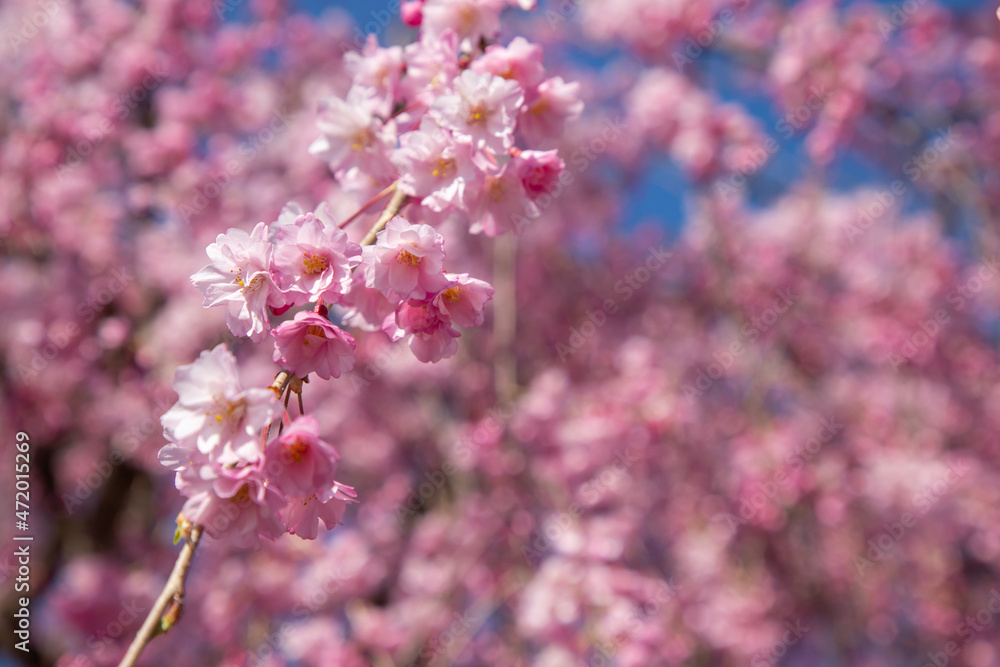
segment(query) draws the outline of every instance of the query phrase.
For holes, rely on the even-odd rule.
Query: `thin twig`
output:
[[[199,525],[192,525],[169,578],[164,588],[118,667],[133,667],[136,663],[146,645],[157,635],[168,631],[179,617],[183,606],[184,590],[184,583],[195,552],[203,532],[203,527]]]
[[[376,195],[355,212],[355,213],[342,222],[338,227],[342,229],[359,216],[372,205],[395,190],[397,186],[397,182],[393,182],[392,184]]]
[[[156,636],[167,632],[177,622],[183,609],[185,584],[186,577],[191,565],[195,551],[203,534],[204,527],[197,524],[189,524],[185,521],[179,529],[187,533],[184,545],[179,554],[167,582],[118,667],[134,667],[146,645]],[[281,370],[276,376],[270,388],[275,391],[279,400],[294,377],[289,371]],[[270,427],[270,422],[265,426],[263,437],[265,441]]]
[[[392,219],[399,211],[409,198],[408,195],[397,188],[389,202],[377,221],[369,231],[362,241],[360,245],[364,246],[374,244],[378,233],[384,228],[388,221]]]

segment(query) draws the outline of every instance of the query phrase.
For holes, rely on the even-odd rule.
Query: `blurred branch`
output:
[[[512,235],[496,237],[494,247],[494,284],[495,288],[493,333],[495,344],[495,390],[499,403],[506,405],[512,403],[517,390],[517,378],[516,357],[514,353],[514,342],[516,334],[516,265],[517,237]]]
[[[392,219],[399,211],[409,198],[408,195],[397,188],[393,193],[392,197],[377,221],[365,236],[360,245],[364,246],[375,244],[377,233],[383,230],[388,221]]]

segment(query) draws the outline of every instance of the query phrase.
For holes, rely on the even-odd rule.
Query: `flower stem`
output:
[[[360,208],[353,214],[341,223],[338,227],[342,229],[355,219],[376,202],[391,193],[394,192],[397,186],[397,182],[393,182],[392,184],[377,194]]]
[[[393,218],[407,201],[409,196],[397,188],[394,192],[392,197],[375,224],[369,231],[362,241],[360,245],[364,246],[375,244],[377,233],[383,229],[389,220]]]
[[[180,553],[166,584],[118,667],[133,667],[136,663],[146,645],[157,635],[167,632],[179,619],[183,606],[185,580],[195,552],[203,532],[203,527],[199,525],[191,525]]]

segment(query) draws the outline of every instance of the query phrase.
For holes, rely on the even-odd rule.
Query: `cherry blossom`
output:
[[[309,148],[309,152],[328,162],[331,170],[341,175],[352,169],[356,169],[377,180],[383,180],[393,174],[393,168],[389,159],[390,151],[396,146],[396,133],[393,121],[386,122],[378,114],[387,114],[383,101],[374,96],[372,88],[356,86],[349,91],[346,99],[331,97],[323,98],[320,107],[318,125],[323,134],[315,140]]]
[[[191,280],[205,296],[204,307],[224,305],[226,309],[226,322],[231,332],[238,336],[248,336],[255,342],[261,342],[270,330],[267,307],[282,307],[286,300],[269,272],[273,248],[268,238],[268,224],[260,222],[249,235],[241,229],[232,228],[225,234],[220,234],[215,243],[209,245],[206,250],[212,263],[192,276]]]
[[[466,274],[445,274],[449,285],[433,297],[433,303],[439,312],[446,316],[455,324],[460,327],[467,328],[479,326],[483,323],[484,315],[484,306],[494,293],[494,288],[484,281],[473,278]]]
[[[476,149],[487,148],[501,153],[512,145],[518,111],[524,99],[523,91],[516,81],[509,80],[486,72],[480,73],[467,69],[456,78],[453,84],[454,93],[439,96],[433,103],[431,109],[441,125],[452,130],[460,141],[470,141]]]
[[[175,373],[173,386],[178,395],[177,403],[161,417],[165,439],[179,446],[195,448],[213,459],[225,462],[234,460],[251,461],[258,459],[261,454],[259,442],[262,428],[278,414],[278,404],[272,391],[264,388],[243,388],[239,378],[235,358],[223,343],[203,353],[193,363],[178,367]]]
[[[422,204],[438,212],[455,208],[465,209],[467,192],[473,188],[478,176],[473,160],[471,144],[457,142],[450,132],[440,127],[434,119],[424,115],[417,130],[400,136],[400,147],[392,154],[392,161],[401,172],[398,187],[409,195],[421,198]]]
[[[360,246],[348,240],[347,234],[335,225],[326,207],[322,205],[315,213],[310,213],[297,217],[293,223],[279,226],[275,239],[277,249],[274,253],[272,275],[290,303],[295,304],[321,300],[329,304],[336,303],[349,288],[351,280],[351,270],[360,260]]]
[[[999,53],[991,10],[934,4],[625,0],[535,4],[529,0],[409,2],[401,23],[385,5],[362,10],[355,27],[342,12],[306,17],[284,2],[100,1],[59,6],[12,0],[2,8],[0,195],[1,294],[10,316],[0,331],[5,373],[1,420],[30,436],[33,548],[60,558],[32,560],[32,659],[61,666],[118,664],[196,524],[206,531],[186,579],[181,620],[146,646],[139,664],[302,665],[436,664],[579,665],[996,663],[999,627],[985,622],[1000,549],[995,513],[998,383],[996,243]],[[333,227],[355,242],[375,237],[386,210],[441,237],[440,281],[408,297],[375,288]],[[434,101],[457,92],[467,71],[520,86],[509,145],[444,123]],[[300,319],[326,323],[354,339],[354,367],[334,379],[275,361],[272,344]],[[349,258],[330,293],[292,290],[277,260],[288,240],[280,230],[309,215],[324,231],[311,248]],[[205,308],[190,280],[210,244],[227,259],[198,283],[226,308]],[[251,303],[228,270],[270,278],[274,295]],[[251,229],[258,220],[272,221],[252,242],[219,232]],[[214,394],[237,406],[212,425]],[[0,577],[12,576],[17,558],[0,549]],[[261,399],[237,422],[239,396]],[[304,441],[300,470],[281,467]],[[272,381],[292,398],[283,410]]]
[[[181,512],[185,520],[205,526],[208,533],[224,539],[237,547],[259,548],[261,537],[274,540],[284,534],[285,529],[278,514],[283,504],[279,494],[264,483],[258,466],[247,466],[237,470],[210,465],[188,467],[177,474],[178,490],[188,497]]]
[[[540,146],[554,143],[552,138],[562,134],[568,121],[578,118],[583,108],[583,103],[579,98],[579,82],[566,83],[561,77],[557,76],[539,83],[536,93],[527,101],[518,119],[518,129],[530,143]]]
[[[386,224],[386,228],[378,233],[375,245],[365,247],[362,252],[364,273],[367,286],[378,290],[388,297],[399,299],[422,299],[430,292],[436,292],[444,286],[446,280],[441,273],[445,256],[443,236],[428,225],[416,225],[397,215]]]
[[[313,312],[303,311],[296,314],[293,320],[284,322],[272,330],[271,334],[275,337],[274,362],[301,378],[313,372],[322,379],[338,378],[344,372],[349,372],[354,366],[355,341],[351,335],[330,322],[328,318]]]
[[[450,319],[444,311],[432,301],[422,300],[402,301],[394,313],[388,316],[383,324],[383,330],[394,341],[406,339],[412,352],[417,359],[425,363],[433,363],[453,356],[457,351],[457,339],[461,334],[452,327]]]

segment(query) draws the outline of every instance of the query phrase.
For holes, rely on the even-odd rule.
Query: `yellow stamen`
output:
[[[415,267],[420,265],[422,258],[416,256],[405,250],[401,250],[397,256],[397,262],[401,264],[405,264],[411,267]]]
[[[432,175],[436,177],[445,178],[449,176],[455,169],[455,160],[448,158],[439,158],[436,167],[432,172]]]
[[[230,499],[230,503],[236,503],[241,504],[248,503],[250,500],[248,485],[244,483],[240,488]]]
[[[308,275],[312,275],[321,273],[327,269],[329,265],[329,262],[326,257],[319,255],[306,253],[302,253],[305,259],[303,261],[304,273]]]
[[[300,463],[304,455],[309,450],[309,444],[297,438],[286,446],[286,449],[292,461],[296,463]]]

